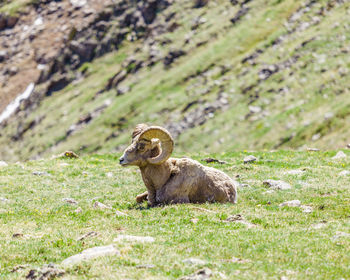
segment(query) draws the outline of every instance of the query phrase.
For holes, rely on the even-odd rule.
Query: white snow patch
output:
[[[20,102],[23,100],[28,99],[33,92],[34,90],[35,85],[34,83],[30,83],[24,92],[18,96],[17,96],[15,100],[10,103],[0,115],[0,123],[1,123],[13,114],[17,109],[20,105]]]

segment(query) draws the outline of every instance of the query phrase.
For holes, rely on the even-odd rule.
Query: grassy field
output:
[[[78,159],[49,159],[16,163],[0,168],[0,221],[0,279],[23,279],[30,269],[42,267],[46,264],[53,263],[59,266],[63,260],[88,248],[113,244],[120,250],[120,256],[102,257],[67,268],[63,279],[175,279],[191,274],[203,267],[210,268],[213,274],[211,279],[280,279],[350,279],[350,200],[349,175],[344,175],[344,170],[350,170],[350,152],[345,150],[347,157],[336,160],[332,158],[337,152],[231,152],[224,154],[213,154],[209,156],[226,161],[226,164],[206,164],[219,168],[238,180],[242,185],[239,190],[238,205],[223,204],[177,205],[149,208],[145,204],[137,205],[134,197],[145,189],[137,168],[122,168],[117,163],[118,155],[101,155],[85,156]],[[120,234],[155,237],[154,243],[112,242]],[[262,183],[268,179],[284,180],[293,187],[288,190],[271,190]],[[282,202],[299,199],[301,204],[313,210],[309,213],[304,212],[305,207],[279,207]],[[243,157],[254,154],[258,159],[254,164],[243,164]],[[197,265],[182,263],[187,258],[197,258],[205,262]],[[112,209],[94,209],[93,204],[97,201],[109,205]],[[80,241],[76,240],[81,236],[92,231],[99,234]],[[226,220],[240,213],[245,223]],[[73,198],[78,204],[64,203],[63,198]],[[209,155],[193,155],[195,159],[200,160]],[[24,265],[23,269],[11,272],[17,265]],[[116,216],[117,210],[129,216]],[[76,208],[82,208],[78,214]]]

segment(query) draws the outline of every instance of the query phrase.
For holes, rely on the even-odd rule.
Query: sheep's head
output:
[[[120,164],[124,166],[129,165],[134,165],[142,167],[148,164],[161,164],[167,160],[170,156],[172,152],[174,143],[172,138],[169,132],[165,129],[161,127],[157,126],[148,126],[144,124],[140,124],[136,126],[136,127],[132,135],[132,142],[130,146],[126,148],[123,155],[120,159]]]

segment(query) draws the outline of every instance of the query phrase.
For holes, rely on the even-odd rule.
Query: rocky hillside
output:
[[[214,152],[233,149],[330,148],[345,147],[350,141],[350,87],[349,83],[350,51],[350,0],[308,1],[278,0],[273,1],[257,0],[177,0],[112,0],[108,1],[88,0],[36,1],[16,0],[0,4],[0,110],[5,111],[10,102],[27,89],[26,95],[9,118],[4,118],[0,125],[0,159],[14,160],[48,156],[70,148],[81,153],[121,151],[130,140],[130,133],[135,124],[142,122],[153,123],[167,127],[177,140],[176,152],[197,151]]]

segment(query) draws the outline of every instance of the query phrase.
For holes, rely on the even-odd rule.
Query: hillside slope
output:
[[[126,0],[113,2],[84,27],[70,34],[60,52],[41,73],[34,92],[28,101],[24,102],[15,116],[1,124],[0,139],[0,158],[10,160],[33,158],[72,149],[82,153],[120,151],[129,142],[131,131],[135,124],[142,122],[153,123],[167,127],[176,138],[176,152],[203,151],[213,152],[236,149],[253,149],[300,148],[311,146],[322,148],[345,147],[349,140],[350,130],[349,68],[350,64],[350,1],[303,1],[281,0],[210,1],[205,5],[205,1],[143,1],[138,3]],[[195,7],[194,2],[203,3],[204,7]],[[41,9],[45,8],[48,3],[41,3]]]

